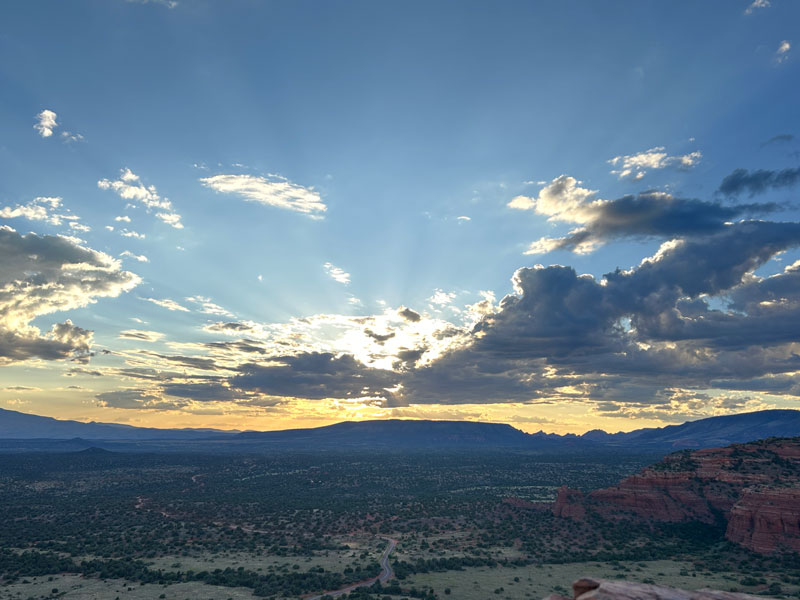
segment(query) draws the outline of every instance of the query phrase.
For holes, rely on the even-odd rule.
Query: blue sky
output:
[[[796,406],[797,289],[793,288],[800,156],[796,43],[800,7],[790,1],[650,2],[119,2],[6,2],[0,9],[0,216],[6,267],[0,274],[0,406],[53,416],[158,425],[272,428],[326,423],[351,418],[418,417],[504,421],[527,430],[580,431],[598,424],[613,431],[769,406]],[[602,278],[619,267],[625,281]],[[680,260],[681,281],[666,268]]]

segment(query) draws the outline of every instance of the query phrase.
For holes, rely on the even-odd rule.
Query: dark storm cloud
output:
[[[390,371],[367,367],[349,355],[337,356],[330,353],[309,352],[292,356],[276,357],[268,364],[249,363],[238,366],[239,374],[230,379],[231,386],[246,391],[256,391],[267,395],[296,397],[312,399],[333,398],[354,398],[368,396],[386,396],[385,388],[394,386],[398,380],[398,375]]]
[[[630,195],[611,201],[596,202],[582,209],[589,217],[588,224],[555,241],[551,249],[575,250],[583,244],[606,241],[617,238],[632,237],[667,237],[697,236],[721,231],[727,222],[749,215],[764,214],[778,210],[779,206],[773,203],[727,205],[695,199],[676,198],[668,194],[650,191],[635,196]]]
[[[766,170],[762,169],[751,171],[741,168],[735,170],[723,179],[719,187],[718,192],[726,196],[736,196],[746,193],[751,197],[764,193],[772,189],[778,189],[791,187],[800,183],[800,167],[780,170]]]

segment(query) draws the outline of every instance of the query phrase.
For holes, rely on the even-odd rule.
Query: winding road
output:
[[[323,592],[323,593],[309,597],[305,600],[320,600],[324,597],[337,597],[359,588],[372,586],[378,581],[384,584],[394,577],[394,573],[389,563],[389,556],[394,550],[398,542],[397,540],[387,537],[381,538],[389,542],[380,559],[381,571],[379,575],[373,578],[352,584],[336,590]]]

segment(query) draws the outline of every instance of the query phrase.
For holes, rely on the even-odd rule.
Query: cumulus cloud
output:
[[[166,224],[178,229],[183,228],[180,215],[175,212],[171,202],[166,198],[159,195],[154,185],[145,186],[140,177],[127,168],[123,168],[118,180],[101,179],[96,183],[100,189],[114,191],[122,198],[131,202],[140,204],[145,207],[148,212],[155,211],[155,216]],[[129,218],[118,217],[116,220],[129,222]]]
[[[58,127],[57,119],[57,115],[53,110],[45,109],[36,115],[37,122],[34,126],[34,128],[42,138],[52,137],[55,128]]]
[[[338,267],[329,262],[325,262],[323,266],[328,276],[336,281],[345,285],[350,284],[350,274]]]
[[[9,219],[22,218],[33,221],[39,221],[55,226],[59,226],[67,222],[72,228],[81,227],[85,227],[77,223],[79,217],[70,214],[68,210],[63,208],[62,198],[58,197],[37,197],[25,204],[18,204],[14,207],[7,206],[0,208],[0,218]]]
[[[651,170],[661,169],[672,166],[682,169],[688,169],[697,165],[702,158],[701,152],[697,151],[682,155],[670,156],[663,147],[655,147],[648,150],[632,155],[617,156],[607,161],[616,168],[610,172],[617,175],[620,179],[629,178],[635,180],[640,180]]]
[[[512,208],[532,210],[548,217],[549,221],[563,222],[581,225],[560,238],[545,237],[531,243],[525,254],[540,254],[556,250],[568,250],[578,253],[588,253],[612,239],[627,237],[665,237],[701,235],[720,231],[729,221],[749,215],[766,213],[779,209],[777,204],[749,204],[727,205],[695,199],[677,198],[667,193],[650,191],[613,200],[598,199],[596,191],[583,188],[575,178],[563,175],[543,187],[537,198],[517,197],[508,204]]]
[[[327,208],[318,192],[311,187],[306,187],[296,184],[281,176],[272,174],[265,177],[249,175],[220,174],[215,176],[199,179],[203,185],[220,193],[233,194],[249,201],[298,212],[312,216],[318,216],[325,212]]]
[[[3,225],[0,229],[0,255],[4,256],[0,268],[0,363],[16,362],[36,357],[44,359],[85,358],[90,354],[92,332],[73,325],[69,320],[56,324],[44,335],[31,323],[36,317],[86,306],[103,297],[115,297],[135,287],[141,280],[131,272],[121,270],[119,262],[106,254],[82,246],[68,238],[56,236],[42,236],[32,233],[23,236],[9,227]]]

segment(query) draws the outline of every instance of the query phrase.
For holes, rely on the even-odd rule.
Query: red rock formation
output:
[[[586,511],[585,507],[583,506],[584,496],[580,491],[571,489],[566,486],[563,486],[558,489],[556,501],[553,506],[553,514],[558,517],[572,518],[580,520],[584,518]]]
[[[721,518],[729,521],[727,538],[759,552],[772,552],[781,548],[800,550],[800,537],[798,519],[800,512],[800,438],[772,439],[720,448],[677,453],[610,488],[595,491],[585,497],[579,492],[562,487],[553,506],[553,515],[582,520],[589,509],[607,518],[635,517],[664,522],[681,522],[694,521],[713,523]]]
[[[800,553],[800,488],[765,488],[747,490],[733,507],[730,512],[726,535],[729,540],[743,545],[758,553],[771,553],[784,548]]]
[[[613,581],[598,579],[583,578],[573,583],[573,600],[758,600],[758,597],[746,594],[709,590],[695,590],[691,591],[654,585],[635,583],[623,581]],[[571,600],[564,596],[552,594],[546,600]]]

